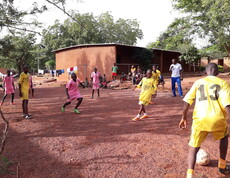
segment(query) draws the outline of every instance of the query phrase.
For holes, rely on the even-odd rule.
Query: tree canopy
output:
[[[188,0],[173,0],[174,3],[174,7],[184,14],[186,14],[188,22],[193,33],[197,33],[200,37],[206,37],[208,36],[211,43],[211,44],[218,45],[220,50],[221,49],[224,53],[224,50],[229,56],[230,54],[230,10],[229,12],[230,6],[230,1],[228,0],[192,0],[194,1]]]
[[[54,25],[48,27],[47,29],[43,30],[42,39],[42,44],[46,47],[47,51],[46,55],[47,55],[49,59],[54,59],[54,54],[50,51],[60,48],[68,47],[68,46],[84,44],[101,43],[116,43],[132,45],[136,44],[138,37],[140,40],[143,36],[143,32],[139,29],[139,25],[136,20],[124,19],[121,18],[114,22],[113,16],[108,12],[107,12],[95,17],[91,13],[82,14],[78,13],[70,15],[78,21],[73,20],[70,18],[66,19],[63,24],[57,20]],[[79,23],[84,24],[82,27]]]

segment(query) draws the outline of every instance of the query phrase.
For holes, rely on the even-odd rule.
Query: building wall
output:
[[[97,67],[99,72],[103,75],[104,74],[106,74],[108,80],[111,80],[111,68],[116,61],[116,51],[114,46],[96,46],[94,47],[86,47],[70,49],[59,51],[56,52],[56,68],[57,70],[61,69],[65,69],[65,73],[61,74],[57,79],[57,80],[62,81],[66,81],[70,79],[68,74],[67,72],[67,68],[71,67],[78,66],[78,78],[82,80],[82,81],[86,79],[87,76],[88,80],[89,80],[90,75],[94,68],[95,67]]]
[[[230,57],[224,57],[224,70],[225,72],[229,72],[230,70]]]
[[[215,63],[219,65],[222,65],[224,68],[224,72],[229,72],[230,70],[230,57],[225,57],[222,59],[211,59],[210,62]],[[205,66],[209,63],[207,58],[202,58],[201,61],[201,66]]]

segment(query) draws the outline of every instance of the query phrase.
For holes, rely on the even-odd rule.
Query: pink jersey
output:
[[[4,86],[6,91],[11,91],[12,92],[13,91],[14,93],[13,81],[14,83],[14,78],[11,76],[6,76],[3,81],[5,85]]]
[[[80,98],[82,97],[79,91],[78,86],[80,82],[79,78],[78,80],[77,78],[75,83],[73,80],[71,80],[67,83],[66,88],[68,88],[68,93],[70,97],[70,99],[67,99],[70,101],[74,99]]]
[[[98,71],[97,73],[93,72],[91,73],[91,77],[93,80],[93,89],[99,89],[100,83],[99,76],[100,78],[100,74]]]

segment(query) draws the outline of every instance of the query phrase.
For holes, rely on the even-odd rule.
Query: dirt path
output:
[[[188,140],[190,131],[178,131],[178,125],[181,115],[183,102],[181,97],[171,97],[171,92],[163,92],[160,90],[154,105],[147,106],[147,111],[151,117],[145,120],[132,123],[131,118],[135,116],[139,108],[138,103],[139,91],[125,90],[101,90],[101,98],[90,99],[91,89],[80,89],[84,98],[83,102],[79,109],[81,113],[80,115],[74,114],[72,110],[74,106],[73,104],[67,108],[65,113],[60,112],[60,107],[65,101],[65,93],[63,87],[54,87],[44,88],[40,87],[36,89],[36,97],[30,100],[30,110],[33,115],[33,119],[29,120],[20,120],[21,110],[21,105],[18,96],[15,101],[16,105],[12,106],[8,105],[9,97],[2,108],[6,116],[10,121],[10,126],[9,139],[3,155],[7,157],[11,160],[19,161],[19,175],[23,178],[61,178],[92,177],[102,178],[106,177],[145,178],[149,177],[153,178],[163,177],[180,178],[185,176],[187,165]],[[210,136],[202,145],[211,155],[212,162],[206,167],[197,166],[196,172],[199,177],[221,177],[217,170],[218,148],[218,142],[214,142]],[[186,78],[183,84],[184,89],[188,89],[198,77]],[[0,177],[15,178],[15,175],[0,174]],[[169,88],[169,82],[167,81],[166,89]],[[230,160],[230,153],[227,158]],[[2,97],[3,92],[1,92],[0,97]],[[1,121],[0,129],[3,125]]]

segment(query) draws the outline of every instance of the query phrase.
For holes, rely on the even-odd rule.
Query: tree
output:
[[[48,60],[50,61],[46,61],[45,64],[46,68],[49,70],[53,70],[55,67],[55,61],[53,60]]]
[[[228,0],[193,0],[195,1],[187,0],[173,0],[174,2],[174,7],[187,15],[188,22],[190,25],[190,29],[201,37],[205,37],[208,36],[211,43],[215,45],[218,45],[220,49],[230,56],[230,15],[229,11],[230,7],[230,1]]]
[[[179,19],[175,19],[168,27],[166,31],[161,34],[158,38],[156,42],[150,43],[148,46],[148,48],[158,48],[168,50],[178,50],[178,47],[181,45],[188,45],[192,43],[192,38],[190,34],[191,32],[189,28],[189,25],[186,18],[177,18]]]
[[[42,40],[41,44],[45,46],[47,50],[46,54],[49,60],[54,60],[54,55],[52,52],[53,50],[70,46],[83,44],[102,43],[118,43],[131,45],[135,44],[138,38],[140,39],[144,36],[142,32],[139,28],[139,25],[136,20],[132,20],[118,19],[115,23],[112,16],[108,12],[104,13],[97,17],[95,17],[91,14],[88,13],[84,14],[75,13],[74,16],[72,11],[71,15],[75,20],[71,18],[66,19],[62,25],[57,19],[54,25],[48,27],[48,29],[43,31]],[[84,27],[78,24],[84,24]]]
[[[34,34],[30,34],[24,35],[26,34],[22,34],[19,36],[8,35],[1,39],[0,42],[0,63],[3,67],[16,69],[19,73],[22,71],[22,67],[26,64],[33,68],[36,66],[36,59],[33,52],[34,48],[35,39]]]

